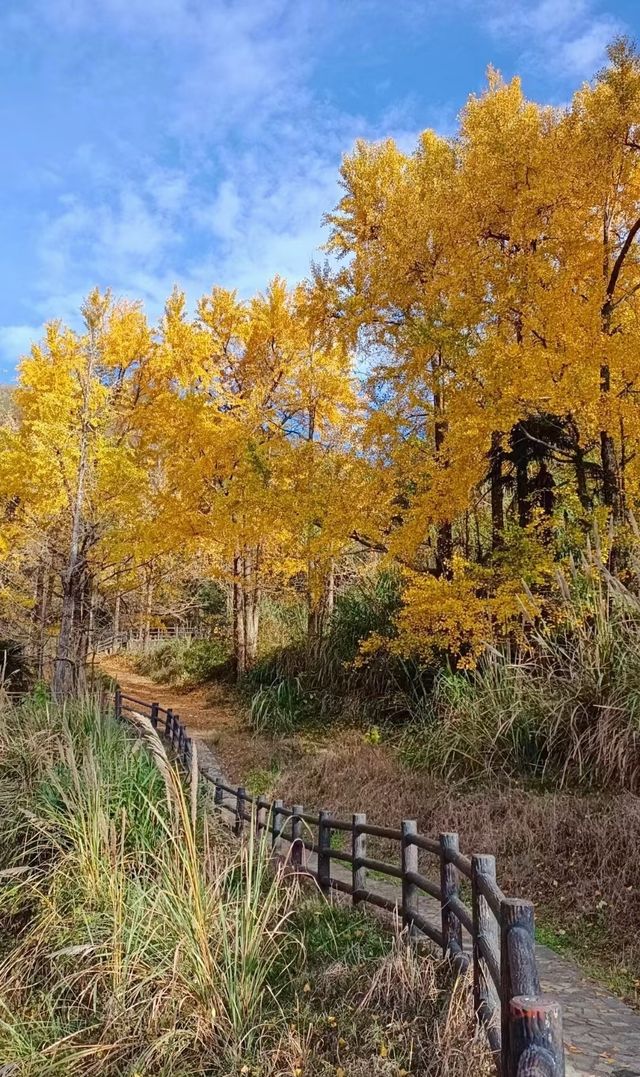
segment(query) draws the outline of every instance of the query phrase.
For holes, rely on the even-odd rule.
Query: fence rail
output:
[[[351,821],[335,818],[328,811],[306,812],[301,804],[287,807],[282,801],[250,796],[243,787],[233,787],[204,773],[214,787],[214,803],[232,813],[235,834],[240,837],[249,821],[258,835],[268,835],[274,853],[280,856],[288,845],[291,869],[315,879],[321,892],[327,896],[334,890],[350,895],[354,904],[369,904],[400,916],[410,938],[424,935],[439,947],[459,971],[472,970],[473,1000],[477,1019],[485,1030],[500,1077],[564,1077],[561,1011],[557,1002],[541,993],[535,954],[534,911],[532,902],[506,896],[498,885],[494,856],[487,854],[462,854],[456,833],[441,833],[437,839],[418,833],[416,820],[404,819],[398,829],[369,824],[364,814],[354,814]],[[117,689],[115,695],[116,716],[126,718],[130,713],[142,714],[168,739],[181,763],[190,770],[193,743],[178,715],[169,708],[127,696]],[[398,844],[399,856],[395,863],[368,855],[368,837]],[[371,874],[401,883],[395,899],[370,887]],[[420,853],[431,859],[436,880],[420,872]],[[335,848],[335,834],[349,837],[349,849]],[[342,868],[332,871],[334,861]]]
[[[209,630],[196,629],[183,625],[174,625],[165,627],[153,627],[148,630],[142,629],[130,629],[100,637],[94,641],[93,650],[95,654],[104,654],[119,650],[144,650],[151,644],[181,638],[201,639],[209,637]]]

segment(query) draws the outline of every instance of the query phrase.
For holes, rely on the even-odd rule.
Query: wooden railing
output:
[[[562,1077],[564,1070],[561,1013],[557,1002],[541,993],[535,954],[534,911],[532,902],[506,896],[497,883],[494,856],[486,854],[462,854],[457,833],[442,833],[436,838],[418,833],[416,820],[403,820],[399,829],[368,824],[364,814],[354,814],[351,821],[336,819],[328,811],[306,812],[302,805],[285,806],[284,801],[250,796],[243,787],[234,788],[204,772],[214,787],[214,803],[232,813],[234,832],[240,837],[248,821],[255,836],[268,840],[277,855],[287,846],[290,869],[315,879],[320,891],[328,897],[333,890],[350,895],[354,904],[369,904],[401,917],[409,939],[426,935],[461,972],[472,968],[473,1000],[477,1019],[485,1030],[500,1077]],[[192,741],[183,722],[171,709],[123,695],[118,688],[115,695],[116,714],[122,718],[133,712],[148,717],[152,726],[167,738],[179,759],[188,770],[192,761]],[[399,848],[395,863],[367,855],[369,837]],[[396,897],[388,883],[383,893],[370,886],[372,875],[395,881]],[[435,868],[436,879],[420,872],[420,854],[429,859]],[[334,847],[334,835],[347,835],[348,849]]]
[[[198,639],[207,638],[209,634],[208,630],[201,630],[182,625],[176,625],[165,627],[152,627],[147,631],[143,629],[132,629],[100,637],[94,641],[93,650],[95,654],[104,653],[109,653],[119,650],[143,650],[152,644],[179,638],[187,638]]]

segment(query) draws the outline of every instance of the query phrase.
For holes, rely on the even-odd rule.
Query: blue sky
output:
[[[16,360],[40,334],[44,321],[56,317],[75,324],[81,299],[95,283],[142,301],[154,319],[177,281],[192,300],[217,283],[251,294],[277,272],[292,280],[304,276],[323,239],[322,214],[337,202],[339,160],[358,137],[396,137],[407,149],[425,126],[450,133],[467,94],[482,89],[489,62],[508,76],[520,72],[529,96],[559,104],[601,65],[607,41],[619,31],[640,38],[640,4],[635,0],[234,0],[0,0],[0,114],[3,153],[0,174],[0,380],[11,380]]]

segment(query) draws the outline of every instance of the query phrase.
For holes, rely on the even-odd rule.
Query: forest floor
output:
[[[104,656],[100,667],[119,682],[124,694],[174,709],[194,735],[212,749],[229,782],[314,809],[325,807],[343,818],[355,810],[365,811],[370,822],[389,826],[403,818],[417,818],[420,831],[458,830],[462,849],[495,852],[500,884],[507,893],[524,895],[535,901],[538,919],[539,961],[544,988],[562,1001],[570,1072],[583,1075],[640,1076],[640,957],[633,944],[640,927],[640,886],[625,886],[621,866],[637,866],[640,799],[627,794],[600,795],[533,790],[517,786],[448,785],[404,764],[386,744],[369,744],[361,730],[332,727],[276,738],[251,732],[246,709],[229,684],[219,683],[185,689],[159,684],[132,670],[126,657]],[[636,1007],[636,1011],[613,997],[613,992]],[[384,857],[384,847],[371,855]],[[620,943],[620,923],[626,926]]]

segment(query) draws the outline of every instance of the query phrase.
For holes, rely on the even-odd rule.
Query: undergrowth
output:
[[[196,766],[189,789],[166,757],[161,741],[144,719],[131,731],[86,703],[61,710],[40,701],[4,711],[0,728],[0,803],[6,823],[0,836],[0,1059],[22,1075],[122,1075],[251,1074],[267,1077],[295,1073],[319,1077],[343,1070],[351,1075],[389,1077],[402,1071],[453,1077],[491,1072],[487,1051],[472,1035],[465,987],[451,988],[449,973],[433,959],[415,954],[403,944],[391,948],[388,936],[365,918],[299,895],[297,887],[274,870],[263,847],[254,840],[233,848],[198,787]]]
[[[256,732],[288,735],[301,728],[333,721],[364,727],[374,737],[392,738],[405,764],[454,780],[505,777],[533,781],[554,787],[587,786],[640,790],[640,597],[593,558],[557,577],[561,603],[552,620],[527,624],[522,640],[486,650],[475,669],[459,670],[443,656],[429,665],[395,655],[391,645],[362,656],[360,648],[370,638],[393,640],[393,619],[401,600],[398,577],[383,572],[340,594],[328,631],[311,657],[299,641],[262,659],[246,677],[243,686],[251,699],[251,721]]]
[[[186,687],[208,682],[228,673],[230,665],[230,648],[227,640],[222,637],[208,640],[177,639],[153,645],[146,651],[136,656],[132,664],[135,671],[149,677],[157,683]]]
[[[464,673],[439,672],[432,690],[413,699],[411,722],[400,740],[403,760],[450,778],[506,775],[539,781],[559,788],[576,784],[597,787],[621,786],[636,793],[640,788],[640,598],[602,568],[597,572],[574,572],[572,579],[564,582],[566,617],[561,626],[535,625],[531,630],[529,647],[513,653],[508,649],[487,652],[477,670]]]

